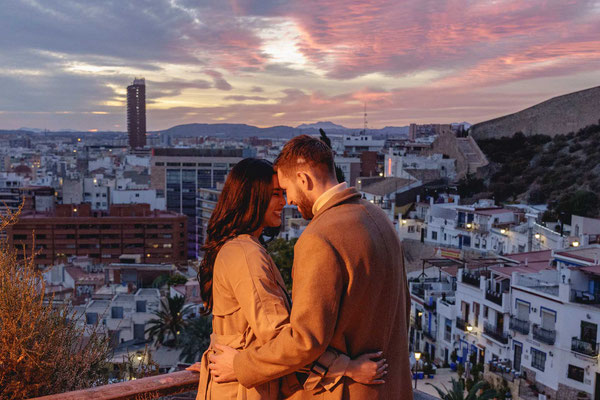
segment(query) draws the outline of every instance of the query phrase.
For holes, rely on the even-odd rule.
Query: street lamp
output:
[[[579,241],[574,241],[571,243],[572,247],[579,247],[580,245]]]
[[[418,363],[421,356],[421,354],[420,352],[416,352],[414,353],[415,361],[415,385],[414,387],[415,391],[417,387],[417,382],[418,378],[417,373],[418,375]]]
[[[472,332],[473,328],[473,326],[471,326],[470,324],[466,326],[466,328],[469,333]]]
[[[538,233],[537,233],[533,236],[535,236],[535,239],[539,240],[541,237],[542,236]]]
[[[472,224],[471,223],[467,223],[466,226],[467,229],[471,229],[472,228]]]
[[[503,228],[500,230],[501,234],[504,234],[502,235],[506,234],[506,229]]]

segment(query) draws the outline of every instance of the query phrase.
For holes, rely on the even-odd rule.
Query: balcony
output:
[[[467,322],[463,319],[459,317],[457,317],[456,320],[456,326],[459,330],[466,331],[467,331]]]
[[[424,303],[424,308],[429,311],[434,313],[436,312],[437,304],[436,300],[434,299],[430,299]]]
[[[485,324],[484,322],[484,328],[483,333],[489,337],[503,344],[508,344],[508,337],[507,333],[503,332],[501,329],[486,322]]]
[[[71,400],[86,399],[117,400],[148,398],[154,398],[192,391],[196,391],[198,387],[199,377],[198,373],[187,371],[180,371],[172,373],[107,385],[76,391],[46,396],[36,398],[36,400]]]
[[[511,317],[509,323],[509,328],[518,332],[524,335],[528,335],[530,330],[530,322],[525,320],[521,320],[515,317]]]
[[[571,301],[575,303],[582,304],[600,304],[600,296],[598,296],[586,291],[572,290],[571,295]]]
[[[571,351],[590,357],[598,357],[598,348],[597,343],[585,341],[573,336],[572,340]]]
[[[478,274],[475,274],[467,272],[463,272],[462,275],[462,282],[468,284],[477,288],[480,288],[480,279]]]
[[[485,298],[488,300],[500,306],[502,306],[502,293],[496,292],[489,289],[486,291]]]
[[[423,336],[430,340],[431,341],[436,341],[437,335],[437,331],[435,330],[431,330],[433,331],[423,331]]]
[[[424,299],[424,292],[425,292],[423,284],[415,283],[414,282],[411,286],[411,293],[416,296],[421,298]]]
[[[533,339],[550,345],[554,345],[556,337],[556,330],[552,330],[543,328],[536,324],[533,324]]]

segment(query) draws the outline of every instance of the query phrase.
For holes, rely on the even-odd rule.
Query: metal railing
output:
[[[425,298],[424,297],[425,290],[423,284],[412,284],[411,289],[411,293],[416,296],[421,298]]]
[[[598,348],[597,343],[585,341],[573,336],[572,341],[571,350],[580,354],[592,357],[598,357]]]
[[[432,312],[436,312],[437,304],[436,300],[434,299],[430,299],[427,301],[425,301],[424,306],[425,309]]]
[[[586,291],[572,290],[571,293],[571,301],[576,303],[583,304],[600,304],[600,296],[594,294]]]
[[[507,333],[502,331],[502,330],[497,327],[485,322],[484,324],[484,328],[483,333],[489,337],[499,342],[504,344],[508,344],[508,337]]]
[[[463,272],[462,275],[462,282],[476,287],[479,288],[480,286],[480,279],[479,275],[474,274],[467,272]]]
[[[498,305],[502,306],[502,293],[496,292],[489,289],[486,291],[485,298],[488,300]]]
[[[509,328],[525,335],[528,335],[530,330],[530,323],[529,321],[521,320],[515,317],[511,317],[509,323]]]
[[[556,330],[551,330],[543,328],[536,324],[533,324],[533,339],[545,343],[549,345],[554,345],[556,337]]]
[[[423,332],[423,336],[427,338],[431,341],[436,341],[437,335],[437,331],[435,330],[430,331],[424,330]]]
[[[459,317],[457,317],[456,320],[456,327],[461,330],[463,331],[467,331],[466,326],[467,328],[467,324],[465,320]]]

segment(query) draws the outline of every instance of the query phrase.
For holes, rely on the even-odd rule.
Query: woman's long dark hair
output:
[[[275,173],[272,165],[269,161],[247,157],[235,165],[229,173],[218,201],[208,223],[206,239],[202,248],[204,256],[200,265],[198,276],[201,288],[201,293],[204,304],[203,315],[209,314],[213,307],[213,298],[212,294],[214,265],[218,252],[227,241],[241,234],[251,234],[261,227],[272,196],[272,178]]]

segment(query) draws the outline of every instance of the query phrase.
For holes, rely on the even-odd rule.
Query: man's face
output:
[[[297,177],[289,177],[282,173],[280,168],[277,173],[281,188],[286,191],[286,196],[288,204],[297,206],[299,211],[304,219],[310,220],[314,216],[312,212],[313,202],[308,197],[297,180]]]

